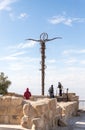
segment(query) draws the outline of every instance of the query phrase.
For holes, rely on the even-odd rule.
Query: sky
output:
[[[8,90],[10,92],[18,93],[19,94],[23,94],[26,88],[28,87],[33,95],[41,95],[41,73],[40,68],[41,70],[41,63],[40,65],[41,60],[40,43],[35,41],[25,40],[31,38],[38,40],[40,39],[40,35],[44,32],[48,34],[48,39],[56,37],[62,37],[62,39],[57,39],[47,42],[46,43],[46,48],[45,53],[46,57],[45,62],[46,67],[45,72],[45,95],[48,95],[48,90],[51,85],[53,85],[55,94],[59,93],[57,87],[60,81],[63,86],[64,93],[68,87],[70,92],[76,93],[81,99],[85,99],[85,43],[85,0],[0,0],[0,72],[4,72],[8,77],[8,78],[12,83]]]

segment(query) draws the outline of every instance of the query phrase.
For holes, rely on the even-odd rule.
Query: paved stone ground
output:
[[[66,127],[59,127],[55,129],[58,130],[85,130],[85,111],[81,111],[80,114],[80,116],[76,116],[69,119],[68,122],[68,126]]]
[[[31,130],[29,129],[24,128],[19,125],[8,125],[0,124],[0,130]]]

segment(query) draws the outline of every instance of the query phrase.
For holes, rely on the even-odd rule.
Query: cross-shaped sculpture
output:
[[[61,37],[57,37],[50,39],[48,39],[48,34],[47,33],[43,33],[40,35],[40,39],[39,40],[33,39],[32,40],[31,38],[26,40],[30,40],[35,41],[40,43],[41,47],[40,50],[41,48],[41,70],[40,68],[41,72],[42,77],[41,75],[42,78],[41,80],[42,88],[42,95],[44,95],[44,91],[45,87],[44,89],[45,83],[45,67],[46,69],[45,62],[45,57],[46,59],[45,52],[46,47],[45,44],[46,42],[51,41],[57,39],[61,39]]]

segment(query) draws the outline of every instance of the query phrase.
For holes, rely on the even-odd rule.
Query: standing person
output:
[[[31,91],[30,93],[29,88],[26,88],[26,91],[24,93],[24,97],[25,99],[29,99],[31,96]]]
[[[59,94],[59,96],[62,96],[62,88],[63,88],[60,82],[58,82]]]
[[[68,89],[69,91],[68,87],[66,90],[67,100],[68,102]]]
[[[52,84],[51,86],[48,91],[49,91],[50,98],[54,98],[54,89]]]

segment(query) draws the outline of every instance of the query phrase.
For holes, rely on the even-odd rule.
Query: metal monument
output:
[[[26,40],[30,40],[35,41],[40,43],[41,47],[40,50],[41,48],[41,70],[40,68],[41,72],[41,78],[42,76],[41,80],[42,90],[42,95],[44,95],[44,91],[45,87],[44,89],[45,83],[45,67],[46,69],[45,62],[45,57],[46,59],[45,52],[46,47],[45,43],[49,41],[51,41],[57,39],[61,39],[61,37],[55,37],[51,39],[48,39],[48,34],[47,33],[43,33],[40,35],[40,39],[39,40],[33,39],[32,40],[31,38]]]

